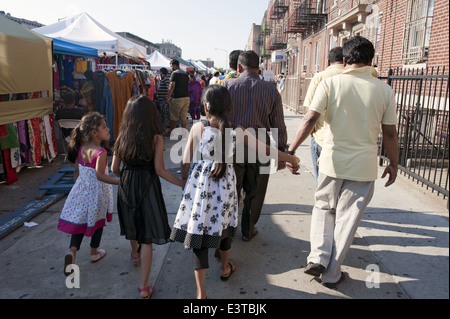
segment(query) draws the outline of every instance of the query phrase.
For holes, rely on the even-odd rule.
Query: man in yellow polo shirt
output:
[[[318,86],[324,79],[340,74],[344,71],[343,57],[342,52],[342,47],[335,47],[329,51],[328,58],[328,66],[326,70],[315,74],[311,81],[304,101],[303,106],[309,108],[314,96],[316,90]],[[313,171],[317,187],[319,171],[317,163],[321,153],[323,142],[323,136],[326,129],[324,126],[324,117],[321,116],[316,124],[311,137],[311,153],[313,165]]]
[[[343,47],[344,64],[346,68],[343,73],[324,80],[319,84],[307,114],[306,114],[288,151],[293,153],[310,133],[320,116],[324,115],[327,128],[324,138],[322,151],[319,161],[319,176],[311,222],[311,251],[308,257],[308,264],[304,272],[314,276],[321,276],[322,284],[332,289],[346,278],[341,271],[341,265],[351,245],[358,226],[374,192],[374,181],[378,178],[377,157],[377,140],[381,125],[383,140],[390,162],[381,177],[389,176],[386,187],[395,182],[397,176],[398,160],[397,118],[394,94],[389,86],[371,75],[371,64],[375,51],[371,42],[359,35],[348,40]],[[288,167],[293,173],[297,174],[298,167]]]
[[[216,84],[222,85],[225,82],[231,79],[236,78],[239,76],[237,69],[238,67],[238,63],[239,55],[244,51],[240,50],[233,50],[229,55],[229,65],[231,70],[232,71],[227,74],[223,80],[219,80]]]

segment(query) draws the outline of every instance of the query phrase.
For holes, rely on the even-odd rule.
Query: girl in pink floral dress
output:
[[[102,249],[98,249],[106,221],[112,221],[113,197],[112,183],[118,185],[118,180],[108,175],[107,166],[107,151],[100,146],[102,141],[109,141],[110,133],[105,121],[101,114],[96,112],[91,112],[83,117],[78,127],[73,130],[69,146],[68,159],[75,164],[74,177],[75,183],[67,198],[58,223],[59,230],[72,235],[70,243],[70,252],[65,256],[64,273],[68,276],[67,266],[75,263],[75,257],[84,236],[91,237],[91,247],[90,258],[92,262],[96,262],[105,256],[106,252]]]

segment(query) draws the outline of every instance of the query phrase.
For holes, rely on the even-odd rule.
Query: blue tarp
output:
[[[57,54],[63,54],[68,55],[85,57],[98,58],[98,53],[97,49],[92,48],[75,44],[61,40],[57,39],[52,39],[53,41],[53,52]]]

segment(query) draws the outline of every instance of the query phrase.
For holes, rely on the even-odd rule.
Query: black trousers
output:
[[[255,163],[249,163],[248,153],[255,151],[244,145],[244,163],[235,163],[234,167],[237,181],[236,185],[238,196],[241,197],[241,191],[244,190],[245,194],[243,205],[241,227],[241,231],[243,236],[250,238],[255,226],[259,219],[266,194],[270,174],[267,173],[261,174],[261,168],[269,168],[270,162],[262,164],[257,159]],[[270,139],[266,132],[265,141],[267,145],[270,145]]]
[[[91,239],[90,247],[93,248],[98,248],[100,245],[101,240],[103,231],[103,227],[97,229]],[[83,239],[84,238],[84,234],[75,234],[71,236],[70,247],[76,247],[78,251],[79,250]]]
[[[199,249],[193,249],[194,255],[194,270],[205,269],[209,268],[208,252],[209,248],[203,247]],[[225,251],[231,249],[232,238],[228,237],[222,240],[220,244],[220,250]]]

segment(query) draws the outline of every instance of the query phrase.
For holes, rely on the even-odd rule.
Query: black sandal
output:
[[[220,276],[220,279],[223,281],[227,281],[229,279],[236,269],[236,267],[233,263],[229,262],[228,264],[230,267],[230,271],[227,276]],[[234,265],[234,269],[233,267]]]

